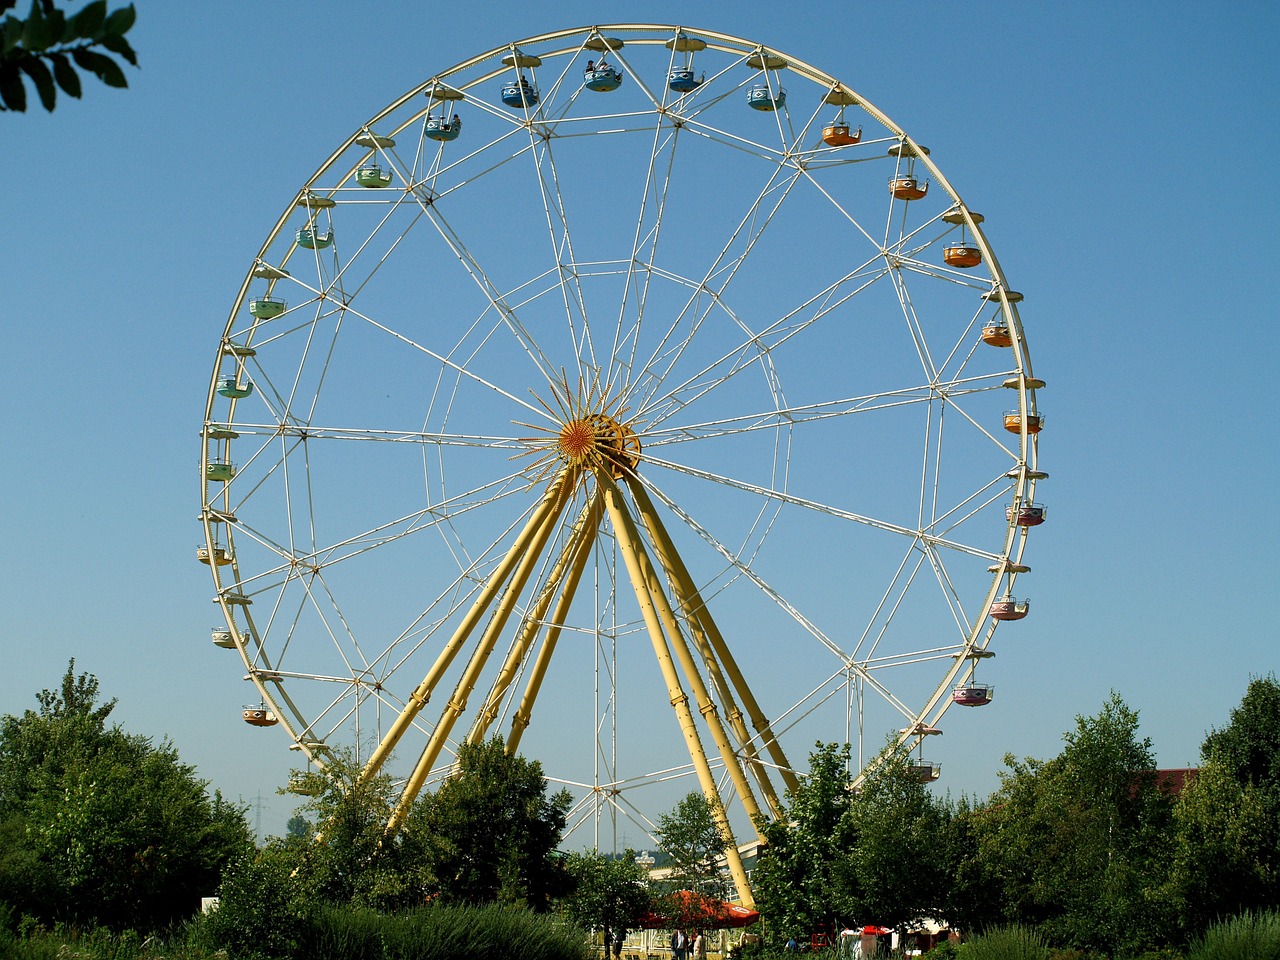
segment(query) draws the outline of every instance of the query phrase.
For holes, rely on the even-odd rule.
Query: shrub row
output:
[[[494,906],[467,908],[426,907],[391,915],[360,908],[322,907],[294,919],[288,953],[264,953],[261,944],[276,942],[269,927],[261,930],[260,946],[230,947],[218,941],[219,928],[212,917],[193,921],[171,935],[142,937],[133,931],[118,933],[102,929],[80,931],[60,926],[51,931],[21,922],[0,902],[0,957],[10,960],[307,960],[506,960],[587,960],[594,955],[580,931],[548,916]],[[1185,960],[1280,960],[1280,910],[1243,914],[1209,927],[1189,948]],[[945,944],[927,956],[941,960],[1103,960],[1077,951],[1053,951],[1033,929],[1014,925],[985,932],[958,947]],[[1180,954],[1164,951],[1133,960],[1175,960]]]

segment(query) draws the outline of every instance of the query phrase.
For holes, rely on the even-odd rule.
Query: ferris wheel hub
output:
[[[569,464],[608,468],[617,479],[638,466],[640,451],[639,440],[632,429],[606,413],[596,413],[571,419],[563,425],[558,435],[557,446],[560,457]]]

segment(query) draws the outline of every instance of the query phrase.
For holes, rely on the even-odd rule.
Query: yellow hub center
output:
[[[639,461],[640,445],[633,431],[606,414],[598,413],[572,419],[566,422],[559,432],[557,443],[560,456],[571,464],[600,466],[608,464],[614,476],[620,478],[626,470],[635,468]]]

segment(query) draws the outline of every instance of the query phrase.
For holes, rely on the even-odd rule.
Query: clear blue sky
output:
[[[1269,495],[1277,472],[1277,431],[1272,413],[1279,319],[1265,279],[1276,271],[1280,137],[1273,116],[1280,80],[1273,49],[1280,17],[1268,3],[1235,4],[1230,16],[1201,4],[802,4],[789,13],[776,3],[551,4],[449,9],[445,16],[411,4],[314,2],[142,3],[131,39],[142,61],[125,92],[87,83],[85,99],[0,119],[5,185],[0,236],[6,427],[0,435],[0,489],[4,496],[0,712],[21,712],[75,660],[121,702],[115,716],[133,731],[173,740],[184,759],[231,797],[262,798],[262,831],[281,832],[293,802],[275,795],[294,759],[282,735],[241,724],[242,673],[207,638],[215,618],[207,569],[196,562],[199,440],[203,403],[223,324],[252,256],[299,185],[366,119],[435,72],[504,43],[566,27],[615,22],[679,23],[755,40],[843,78],[921,141],[984,224],[1012,287],[1027,295],[1022,309],[1048,420],[1039,450],[1051,478],[1037,493],[1052,513],[1030,544],[1032,614],[982,677],[997,686],[997,701],[982,711],[955,711],[928,753],[945,765],[940,788],[983,796],[995,787],[1003,753],[1052,757],[1077,714],[1094,714],[1113,688],[1136,710],[1163,766],[1195,764],[1204,732],[1225,722],[1251,676],[1276,670],[1276,629],[1269,613],[1280,572],[1280,531]]]

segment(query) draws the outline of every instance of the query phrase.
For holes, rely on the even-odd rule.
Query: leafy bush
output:
[[[195,936],[197,940],[225,950],[238,960],[255,960],[259,958],[286,958],[295,956],[300,939],[304,936],[311,911],[297,894],[296,886],[290,874],[290,861],[270,847],[258,854],[243,857],[229,867],[219,888],[219,906],[199,923]]]
[[[1048,960],[1049,950],[1041,935],[1029,927],[1015,924],[1007,926],[994,928],[962,945],[957,953],[958,960]]]
[[[1187,955],[1188,960],[1274,960],[1280,960],[1280,912],[1269,910],[1258,912],[1246,912],[1214,925],[1207,929],[1202,937],[1193,944]]]

